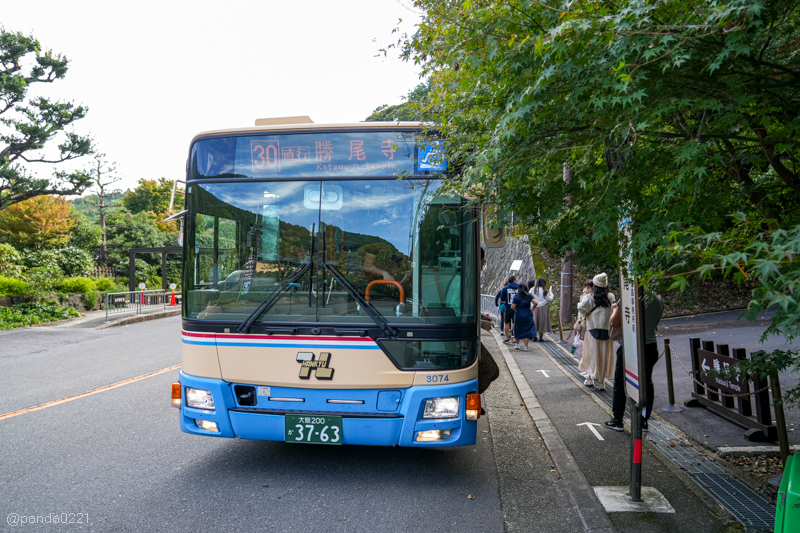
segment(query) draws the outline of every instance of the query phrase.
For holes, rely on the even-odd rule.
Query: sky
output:
[[[35,36],[43,47],[70,59],[67,77],[54,83],[32,85],[29,93],[88,106],[88,116],[74,123],[73,132],[92,135],[98,151],[117,166],[118,188],[134,188],[139,179],[185,179],[185,165],[191,139],[198,133],[209,130],[253,125],[257,118],[308,115],[317,123],[363,121],[377,106],[401,104],[408,92],[421,83],[418,66],[400,61],[396,47],[385,56],[379,50],[397,41],[400,32],[412,33],[420,14],[411,7],[411,0],[240,0],[218,1],[192,0],[116,2],[92,0],[0,0],[0,24],[6,30]],[[50,176],[50,168],[28,166],[41,176]],[[89,167],[91,160],[84,158],[73,163],[80,168]]]

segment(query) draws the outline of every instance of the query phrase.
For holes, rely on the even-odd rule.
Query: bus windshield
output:
[[[186,304],[183,311],[188,319],[241,322],[251,316],[265,300],[271,304],[259,314],[258,322],[371,323],[370,312],[397,324],[467,324],[476,321],[476,247],[472,212],[459,197],[444,195],[442,179],[372,179],[191,183],[188,188],[187,242],[184,285]],[[369,312],[353,295],[354,289],[370,308]]]

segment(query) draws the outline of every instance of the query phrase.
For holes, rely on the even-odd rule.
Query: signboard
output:
[[[699,374],[699,380],[707,385],[717,388],[722,392],[728,394],[740,394],[749,392],[749,381],[741,381],[739,376],[728,378],[724,378],[720,376],[716,377],[707,374],[708,371],[720,371],[740,362],[737,359],[700,349],[698,352],[698,359],[702,373]]]
[[[625,392],[635,403],[641,403],[640,377],[639,328],[643,326],[643,314],[638,296],[638,280],[630,274],[633,270],[633,258],[630,256],[622,258],[620,269],[620,285],[621,289],[620,299],[618,304],[622,311],[622,341],[625,364]],[[631,217],[624,217],[619,223],[619,230],[630,240],[631,234],[630,228],[632,221]]]
[[[443,172],[447,170],[447,162],[443,148],[443,141],[431,141],[429,144],[418,147],[418,171],[425,171]]]
[[[636,403],[640,403],[640,384],[638,338],[638,325],[642,318],[639,302],[637,297],[638,287],[636,280],[629,280],[621,269],[620,278],[621,296],[618,304],[622,311],[622,340],[625,365],[625,392]]]
[[[521,268],[522,264],[522,260],[513,260],[510,269],[510,271],[519,271]]]
[[[171,283],[169,286],[169,287],[171,290],[175,290],[177,287],[178,286],[174,283]]]
[[[124,294],[120,295],[114,295],[110,297],[110,304],[116,306],[122,305],[126,305],[128,302],[128,296],[127,294]]]
[[[199,139],[192,147],[189,172],[190,179],[218,177],[250,177],[261,178],[343,176],[388,176],[445,171],[447,166],[442,154],[441,141],[419,141],[417,131],[359,131],[246,135]]]
[[[146,289],[146,285],[145,283],[141,283],[138,285],[139,289],[143,290]]]

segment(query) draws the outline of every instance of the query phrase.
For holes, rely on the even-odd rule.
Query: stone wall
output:
[[[486,248],[486,265],[481,274],[481,294],[494,296],[506,283],[508,276],[512,274],[510,268],[514,260],[523,260],[519,271],[512,273],[516,275],[518,281],[527,281],[536,277],[536,271],[527,235],[517,238],[507,238],[504,248]]]

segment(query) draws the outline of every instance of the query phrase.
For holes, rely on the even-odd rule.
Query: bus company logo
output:
[[[311,352],[298,352],[296,360],[301,363],[301,367],[299,375],[299,379],[310,379],[311,369],[315,370],[315,375],[318,380],[332,380],[334,369],[330,367],[331,354],[328,352],[320,352],[319,360],[315,360],[315,354]]]

